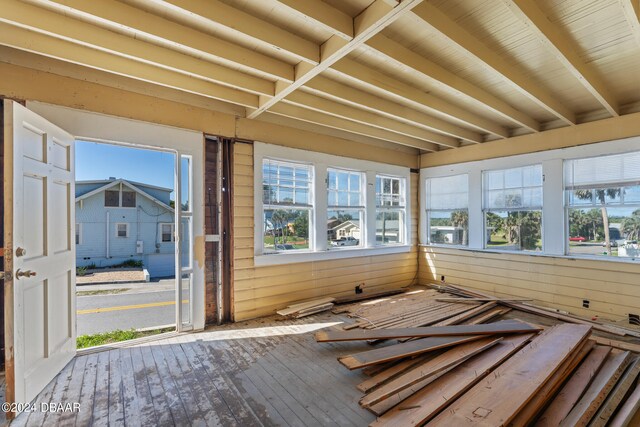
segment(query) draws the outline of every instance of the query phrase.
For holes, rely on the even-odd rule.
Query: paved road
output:
[[[81,335],[112,331],[118,329],[142,328],[171,325],[175,325],[175,291],[170,290],[163,291],[141,292],[118,294],[83,296],[77,296],[77,335]],[[185,290],[183,297],[183,313],[188,312],[188,294]]]

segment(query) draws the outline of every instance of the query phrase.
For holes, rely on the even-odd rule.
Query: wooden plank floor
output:
[[[365,342],[316,343],[312,332],[339,322],[342,318],[329,314],[320,314],[295,321],[277,321],[274,317],[209,329],[204,332],[190,334],[136,346],[76,357],[45,389],[35,400],[37,407],[42,403],[80,403],[80,412],[44,413],[22,413],[11,426],[89,425],[110,426],[139,425],[169,426],[174,425],[279,426],[366,426],[376,418],[357,404],[362,393],[355,387],[366,378],[359,371],[351,372],[337,362],[336,357],[371,348]]]

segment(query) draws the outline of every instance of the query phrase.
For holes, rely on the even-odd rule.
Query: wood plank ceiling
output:
[[[128,78],[186,93],[194,100],[203,98],[219,101],[216,105],[241,117],[275,122],[360,140],[401,144],[423,152],[438,151],[640,111],[640,8],[637,0],[239,0],[2,0],[0,11],[0,61],[41,68],[73,76],[86,69],[100,70],[102,80]]]

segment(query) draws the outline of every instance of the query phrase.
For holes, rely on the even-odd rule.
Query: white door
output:
[[[74,356],[76,351],[75,292],[74,138],[67,133],[21,105],[11,101],[4,101],[5,131],[5,245],[12,253],[7,258],[14,278],[5,282],[8,313],[6,333],[7,400],[21,403],[30,402]],[[13,306],[8,305],[12,298]]]

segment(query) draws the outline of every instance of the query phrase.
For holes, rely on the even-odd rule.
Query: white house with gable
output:
[[[152,277],[169,277],[175,275],[175,218],[171,198],[172,189],[121,179],[111,178],[107,180],[76,182],[76,218],[75,231],[77,266],[104,267],[120,264],[129,260],[141,261]]]

